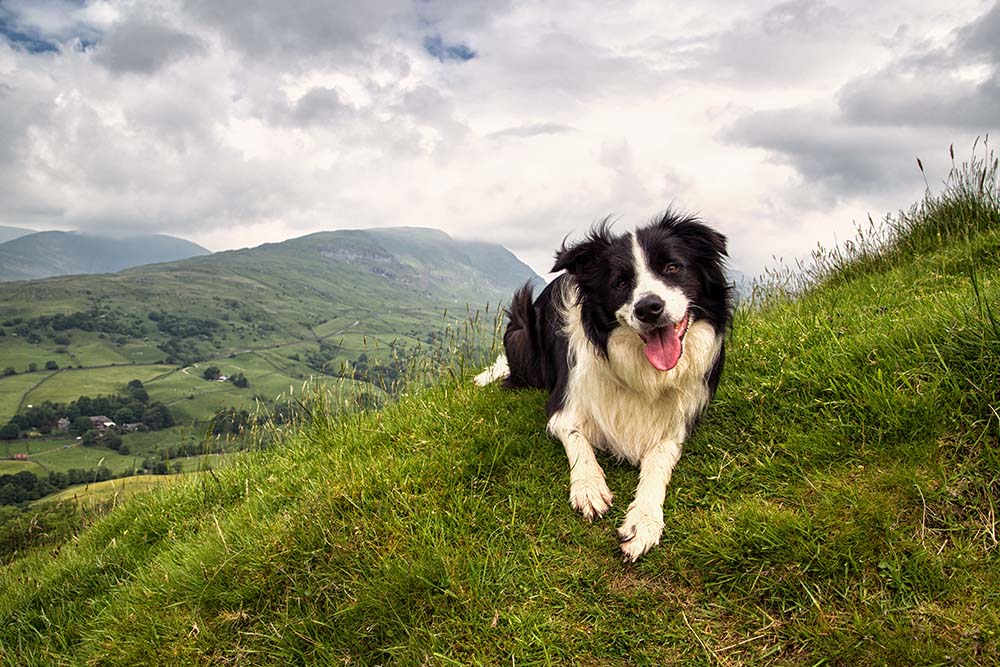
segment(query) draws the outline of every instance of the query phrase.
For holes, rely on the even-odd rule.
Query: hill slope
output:
[[[0,658],[12,664],[706,664],[991,664],[1000,650],[1000,574],[995,509],[1000,498],[1000,395],[994,370],[1000,366],[1000,324],[988,305],[1000,302],[1000,209],[994,188],[970,198],[959,189],[917,211],[886,249],[830,261],[816,285],[737,314],[721,391],[682,458],[666,495],[664,541],[634,567],[621,564],[613,532],[638,477],[632,468],[607,462],[608,482],[618,501],[607,519],[588,525],[568,507],[566,461],[560,447],[545,436],[542,394],[473,388],[466,380],[444,381],[379,413],[336,420],[321,394],[272,451],[251,455],[215,475],[134,499],[60,548],[29,554],[0,572]]]
[[[29,280],[61,275],[107,273],[145,264],[174,261],[208,253],[206,249],[189,241],[166,235],[154,235],[120,239],[72,232],[48,231],[23,235],[0,244],[0,281]]]
[[[24,228],[2,225],[0,225],[0,244],[27,235],[35,233],[35,230]]]

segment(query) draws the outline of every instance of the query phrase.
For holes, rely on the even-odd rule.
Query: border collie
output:
[[[481,386],[503,378],[506,388],[533,387],[549,390],[547,431],[562,442],[570,464],[570,504],[590,521],[607,513],[613,498],[595,454],[596,448],[640,467],[639,485],[618,532],[625,560],[633,562],[658,543],[662,532],[665,492],[683,445],[715,391],[724,365],[724,337],[730,321],[730,289],[725,276],[726,238],[696,219],[668,211],[647,226],[625,234],[612,234],[607,220],[595,226],[583,241],[559,249],[552,272],[565,270],[534,299],[530,283],[515,293],[508,312],[509,322],[503,338],[505,353],[474,379]]]

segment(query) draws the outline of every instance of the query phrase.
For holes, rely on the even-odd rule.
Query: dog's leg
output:
[[[640,465],[640,478],[635,497],[626,514],[625,519],[618,531],[621,542],[621,549],[626,560],[634,562],[659,542],[663,527],[663,505],[666,488],[669,483],[673,469],[681,455],[681,446],[678,442],[668,441],[656,447],[642,458]]]
[[[609,510],[612,500],[612,495],[606,483],[604,473],[596,459],[593,447],[580,430],[580,423],[571,410],[565,409],[552,414],[548,423],[548,431],[561,441],[564,447],[570,467],[570,502],[573,508],[580,512],[588,522],[603,515]]]

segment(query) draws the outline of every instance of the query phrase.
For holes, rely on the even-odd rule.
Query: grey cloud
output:
[[[574,132],[575,128],[557,123],[547,122],[542,123],[532,123],[508,128],[488,134],[489,138],[497,139],[512,138],[526,138],[545,135],[563,134],[567,133]]]
[[[300,125],[328,124],[336,120],[341,119],[352,112],[352,108],[344,102],[336,89],[323,87],[317,87],[311,89],[297,101],[291,113],[292,119]]]
[[[814,77],[820,69],[836,66],[838,54],[853,29],[849,17],[843,10],[822,0],[789,0],[773,6],[751,20],[741,20],[727,30],[690,39],[678,44],[693,62],[687,66],[691,72],[706,77],[758,82],[762,81],[787,83],[805,77]]]
[[[509,2],[491,2],[481,0],[456,3],[439,0],[369,0],[361,3],[351,0],[296,0],[280,3],[262,0],[186,0],[185,6],[193,16],[218,29],[229,43],[251,56],[314,61],[319,57],[360,57],[378,48],[384,37],[397,38],[402,35],[418,48],[424,36],[444,28],[461,42],[464,33],[475,29],[509,6]]]
[[[131,18],[114,25],[96,50],[95,60],[113,73],[151,74],[168,65],[185,57],[204,53],[206,49],[201,40],[194,36],[171,27],[149,20]]]
[[[990,56],[994,64],[1000,64],[1000,3],[998,3],[976,20],[958,31],[956,43],[961,51],[971,54],[985,54]]]
[[[466,77],[470,87],[488,86],[491,93],[498,89],[514,91],[519,95],[529,96],[536,104],[561,106],[568,101],[600,99],[610,95],[627,95],[665,83],[665,76],[639,55],[624,54],[566,33],[546,31],[534,35],[513,39],[508,36],[495,37],[493,41],[482,46],[484,56],[461,68],[460,76]]]
[[[731,143],[766,149],[772,153],[776,161],[791,165],[816,192],[840,200],[861,194],[874,194],[920,178],[913,159],[942,150],[951,142],[995,130],[1000,117],[1000,77],[996,62],[1000,37],[1000,4],[953,34],[952,42],[942,47],[920,42],[881,69],[851,79],[838,90],[832,110],[805,107],[749,112],[723,130],[721,137]],[[991,68],[985,79],[977,82],[962,77],[958,67],[978,64]],[[945,128],[950,132],[944,146],[927,146],[928,127]]]
[[[219,30],[227,41],[245,53],[257,57],[275,57],[314,58],[319,54],[346,53],[368,43],[373,34],[398,22],[409,4],[404,0],[383,0],[368,2],[308,0],[277,3],[267,0],[187,0],[186,7],[196,17]]]
[[[956,78],[951,72],[923,70],[915,74],[891,68],[849,83],[839,93],[839,106],[845,120],[856,123],[894,126],[902,124],[921,126],[932,125],[951,127],[965,126],[988,131],[1000,118],[1000,86],[995,75],[980,83],[976,83]]]
[[[723,138],[733,143],[766,149],[777,155],[777,159],[794,167],[810,186],[818,186],[829,194],[840,193],[847,195],[878,191],[913,178],[916,174],[914,162],[899,159],[914,149],[913,135],[902,131],[888,132],[880,128],[863,128],[855,127],[815,111],[789,109],[755,112],[744,116],[724,130]]]
[[[927,48],[923,51],[905,54],[877,72],[849,81],[838,93],[839,106],[845,120],[858,124],[968,127],[984,133],[996,127],[1000,102],[1000,3],[973,21],[956,31],[950,44],[942,48]],[[959,68],[970,65],[982,65],[991,71],[982,81],[972,81],[959,75]]]

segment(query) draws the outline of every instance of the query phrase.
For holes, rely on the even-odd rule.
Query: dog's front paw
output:
[[[618,532],[621,543],[620,547],[626,561],[635,562],[659,542],[663,527],[662,510],[650,513],[645,511],[638,507],[632,506],[627,513],[625,519]]]
[[[573,508],[581,513],[587,521],[591,521],[604,515],[610,508],[612,501],[612,495],[602,475],[598,474],[571,481],[570,502]]]

